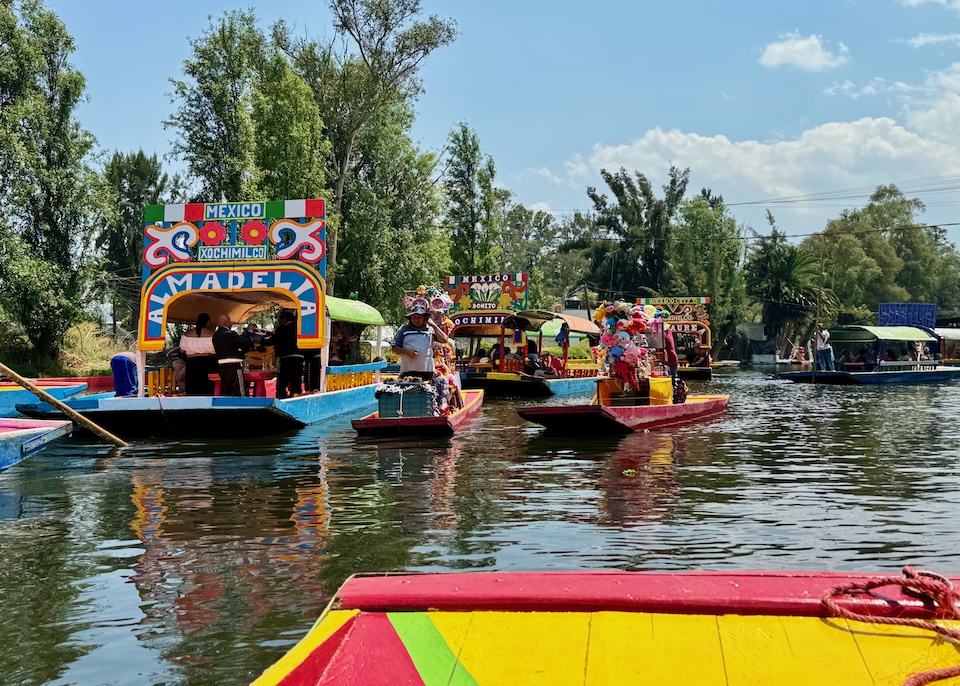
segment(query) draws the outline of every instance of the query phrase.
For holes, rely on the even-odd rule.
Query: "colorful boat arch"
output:
[[[138,329],[138,348],[142,351],[163,349],[168,321],[192,322],[201,311],[215,317],[226,314],[235,323],[243,323],[252,313],[277,305],[299,310],[298,344],[304,348],[322,348],[325,342],[326,284],[325,201],[321,199],[147,206],[145,216],[140,319]]]
[[[708,351],[712,348],[712,342],[709,317],[706,306],[711,302],[709,297],[684,296],[682,297],[660,297],[638,298],[636,302],[641,305],[653,305],[659,309],[669,311],[671,315],[665,319],[676,333],[695,335],[699,338],[701,350]]]

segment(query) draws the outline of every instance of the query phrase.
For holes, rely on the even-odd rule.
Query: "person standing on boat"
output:
[[[279,313],[273,335],[261,339],[261,345],[273,345],[275,349],[275,354],[279,362],[276,389],[276,399],[283,399],[302,394],[303,390],[302,384],[304,365],[304,356],[299,349],[297,339],[297,314],[293,311],[285,309]]]
[[[219,374],[221,381],[221,396],[245,396],[245,383],[243,373],[243,363],[246,352],[253,348],[253,342],[249,336],[245,334],[241,335],[232,329],[232,321],[228,315],[220,315],[217,320],[218,326],[212,338],[218,359]]]
[[[833,352],[830,342],[830,332],[826,329],[822,323],[818,323],[816,334],[816,342],[819,364],[821,371],[835,371]]]
[[[195,328],[184,334],[181,338],[178,346],[186,357],[185,374],[185,393],[190,396],[212,396],[214,392],[214,383],[209,379],[209,375],[218,372],[217,357],[213,344],[212,338],[215,332],[215,327],[211,321],[210,315],[206,313],[199,313]]]
[[[673,335],[672,328],[669,323],[664,322],[663,341],[664,341],[665,359],[666,364],[670,371],[670,376],[675,379],[678,373],[679,359],[676,349],[676,345]]]
[[[428,316],[428,310],[426,304],[416,303],[407,315],[408,322],[398,329],[391,350],[400,357],[400,376],[415,376],[427,381],[432,381],[434,377],[434,362],[433,347],[434,339],[441,343],[446,343],[448,338],[441,328]]]

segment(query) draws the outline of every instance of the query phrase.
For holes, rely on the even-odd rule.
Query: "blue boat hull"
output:
[[[37,402],[38,398],[31,392],[18,387],[7,387],[0,390],[0,417],[15,417],[18,413],[16,409],[16,405]],[[81,382],[75,384],[47,386],[38,384],[48,394],[59,400],[71,397],[87,389],[87,383]]]
[[[0,424],[0,471],[20,462],[27,457],[40,450],[49,443],[69,433],[72,429],[72,423],[68,421],[40,421],[25,419],[4,419]]]
[[[374,384],[354,388],[281,400],[255,397],[210,397],[206,396],[130,398],[102,397],[67,400],[67,405],[112,433],[124,438],[177,438],[195,436],[211,438],[266,435],[300,428],[306,425],[340,415],[368,411],[376,405]],[[21,413],[31,417],[47,419],[62,419],[63,415],[45,402],[18,406]]]
[[[809,383],[843,385],[917,384],[926,383],[941,383],[960,378],[960,367],[941,367],[932,369],[916,371],[876,371],[866,372],[818,371],[814,374],[809,371],[787,372],[778,374],[777,378],[783,379],[799,383]]]

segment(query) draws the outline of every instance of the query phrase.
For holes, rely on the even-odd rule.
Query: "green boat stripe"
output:
[[[427,613],[423,612],[401,612],[397,613],[387,613],[389,620],[403,643],[426,686],[478,686],[478,682],[470,674],[450,649],[448,644]]]

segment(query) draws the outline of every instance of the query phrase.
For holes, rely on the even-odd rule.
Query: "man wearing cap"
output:
[[[448,338],[441,328],[428,316],[427,305],[416,302],[407,315],[408,322],[399,328],[391,350],[400,357],[400,376],[416,376],[432,382],[434,374],[434,364],[433,345],[434,339],[441,343],[446,343]]]

